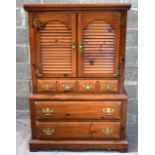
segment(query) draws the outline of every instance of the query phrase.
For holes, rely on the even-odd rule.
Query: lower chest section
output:
[[[71,100],[65,101],[45,100],[38,98],[40,99],[30,100],[31,115],[32,121],[33,138],[46,140],[63,139],[120,139],[122,138],[122,131],[124,131],[124,123],[125,119],[124,114],[125,113],[126,101],[122,100],[116,100],[94,101],[69,101]]]

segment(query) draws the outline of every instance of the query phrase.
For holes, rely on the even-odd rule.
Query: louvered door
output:
[[[78,32],[79,30],[78,37],[78,51],[79,55],[78,66],[78,75],[81,77],[117,77],[118,62],[120,38],[120,14],[118,13],[112,13],[108,12],[110,13],[99,13],[79,14],[78,19]]]
[[[36,43],[36,72],[37,76],[42,77],[75,77],[76,75],[76,28],[76,17],[74,14],[60,13],[43,13],[34,18],[35,39]]]

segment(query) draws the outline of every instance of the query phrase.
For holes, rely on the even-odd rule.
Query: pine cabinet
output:
[[[128,142],[125,140],[126,122],[127,100],[128,98],[124,90],[124,75],[125,53],[126,29],[127,10],[132,6],[129,4],[25,4],[24,7],[28,14],[30,50],[32,81],[32,92],[29,97],[30,105],[31,124],[32,136],[29,143],[31,152],[40,149],[67,149],[78,150],[95,149],[118,150],[122,152],[127,151]]]

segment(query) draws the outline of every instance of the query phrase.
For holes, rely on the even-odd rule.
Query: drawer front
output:
[[[119,139],[120,137],[120,124],[119,122],[111,123],[105,123],[87,122],[36,122],[36,138],[39,139],[93,139],[91,138],[98,139]]]
[[[99,91],[102,92],[108,92],[106,93],[113,92],[118,92],[118,80],[102,80],[100,81],[99,82]]]
[[[88,101],[64,101],[36,101],[34,105],[35,107],[35,119],[47,119],[52,120],[52,119],[71,120],[75,119],[74,120],[78,119],[85,120],[90,120],[94,119],[98,120],[102,120],[106,119],[106,120],[110,119],[114,119],[116,120],[121,118],[121,101],[100,101],[96,102]]]
[[[56,92],[57,91],[57,87],[56,82],[55,80],[38,80],[37,83],[38,92]]]
[[[79,81],[78,82],[78,91],[81,92],[87,93],[92,92],[97,92],[98,90],[98,88],[97,81],[93,80],[81,80]]]
[[[77,92],[77,81],[75,81],[69,80],[71,81],[66,80],[64,81],[58,81],[58,91],[61,92]]]

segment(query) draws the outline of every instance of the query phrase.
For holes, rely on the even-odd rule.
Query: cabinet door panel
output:
[[[36,42],[36,67],[40,77],[75,77],[76,75],[76,49],[72,46],[76,46],[76,18],[75,14],[59,13],[44,13],[42,14],[37,14],[34,19],[35,38]]]
[[[79,14],[78,19],[78,55],[79,59],[78,64],[78,73],[79,77],[116,77],[117,75],[118,63],[119,50],[120,30],[120,13],[114,13],[110,12],[112,13],[94,13],[96,14],[91,13],[87,14],[83,13],[84,14]]]

